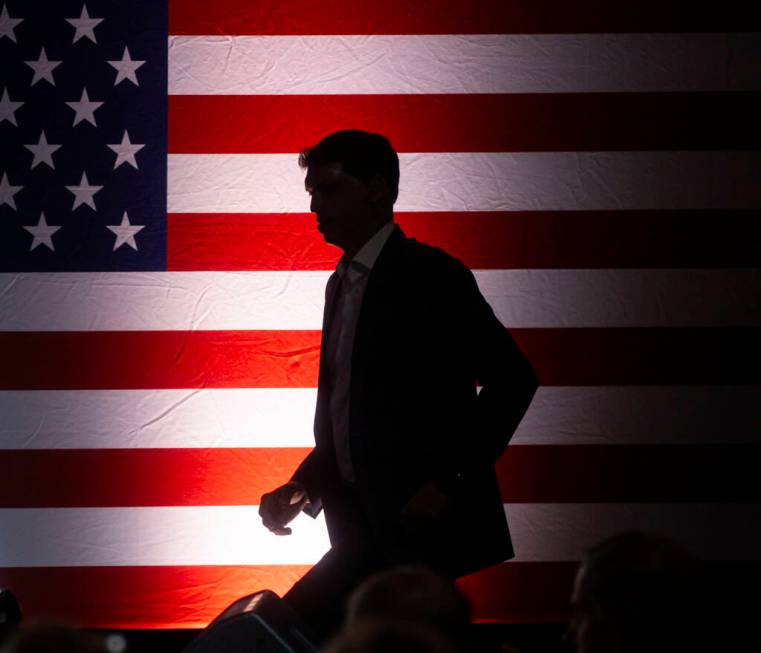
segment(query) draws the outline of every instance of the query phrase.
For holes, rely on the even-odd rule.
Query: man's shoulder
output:
[[[422,270],[434,270],[439,273],[464,274],[469,272],[464,263],[439,247],[404,236],[401,245],[403,258],[410,267]]]

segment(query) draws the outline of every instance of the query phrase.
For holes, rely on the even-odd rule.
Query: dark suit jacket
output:
[[[422,562],[436,567],[455,577],[511,558],[513,554],[494,466],[529,405],[538,384],[533,370],[481,294],[471,273],[462,263],[438,249],[405,237],[397,226],[391,234],[370,273],[356,329],[352,358],[350,396],[350,446],[356,481],[352,494],[366,521],[370,540],[391,562]],[[326,384],[321,365],[314,449],[293,474],[312,498],[312,515],[324,506],[331,543],[335,546],[355,528],[358,514],[347,507],[347,490],[340,480],[328,420]],[[433,516],[404,510],[410,498],[429,483],[446,497]]]

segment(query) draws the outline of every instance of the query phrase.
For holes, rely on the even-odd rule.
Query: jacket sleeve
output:
[[[298,482],[306,491],[308,499],[308,503],[304,507],[303,511],[313,518],[317,516],[322,509],[321,486],[320,479],[323,468],[322,451],[315,448],[310,452],[300,464],[292,476],[292,480]]]
[[[463,452],[463,462],[472,466],[493,465],[503,452],[525,413],[538,387],[538,379],[530,363],[506,328],[498,319],[478,287],[473,273],[463,265],[456,261],[450,292],[457,293],[456,297],[450,296],[450,306],[460,307],[454,322],[457,333],[453,336],[461,341],[462,356],[466,357],[481,389],[476,400],[472,439],[468,437],[468,446]]]
[[[326,453],[323,446],[320,446],[317,436],[317,423],[319,408],[320,394],[318,388],[318,403],[315,416],[315,428],[316,446],[304,459],[292,476],[292,480],[298,482],[306,490],[309,500],[304,512],[315,518],[320,511],[322,504],[322,489],[327,467]],[[327,323],[327,312],[331,302],[331,296],[338,278],[335,272],[329,277],[325,291],[325,308],[323,315],[322,334],[325,334]],[[320,361],[320,374],[322,374],[322,361]],[[323,353],[323,346],[321,341],[321,354],[321,358]]]

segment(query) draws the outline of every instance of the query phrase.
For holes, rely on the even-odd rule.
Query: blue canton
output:
[[[167,0],[108,1],[104,0],[0,0],[0,271],[130,271],[166,269],[167,180]]]

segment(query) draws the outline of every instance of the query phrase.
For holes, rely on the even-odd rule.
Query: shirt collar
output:
[[[344,255],[340,259],[336,269],[341,278],[345,274],[347,267],[351,264],[353,269],[362,271],[364,273],[369,273],[372,269],[382,249],[396,225],[392,220],[381,227],[360,249],[349,262]]]

